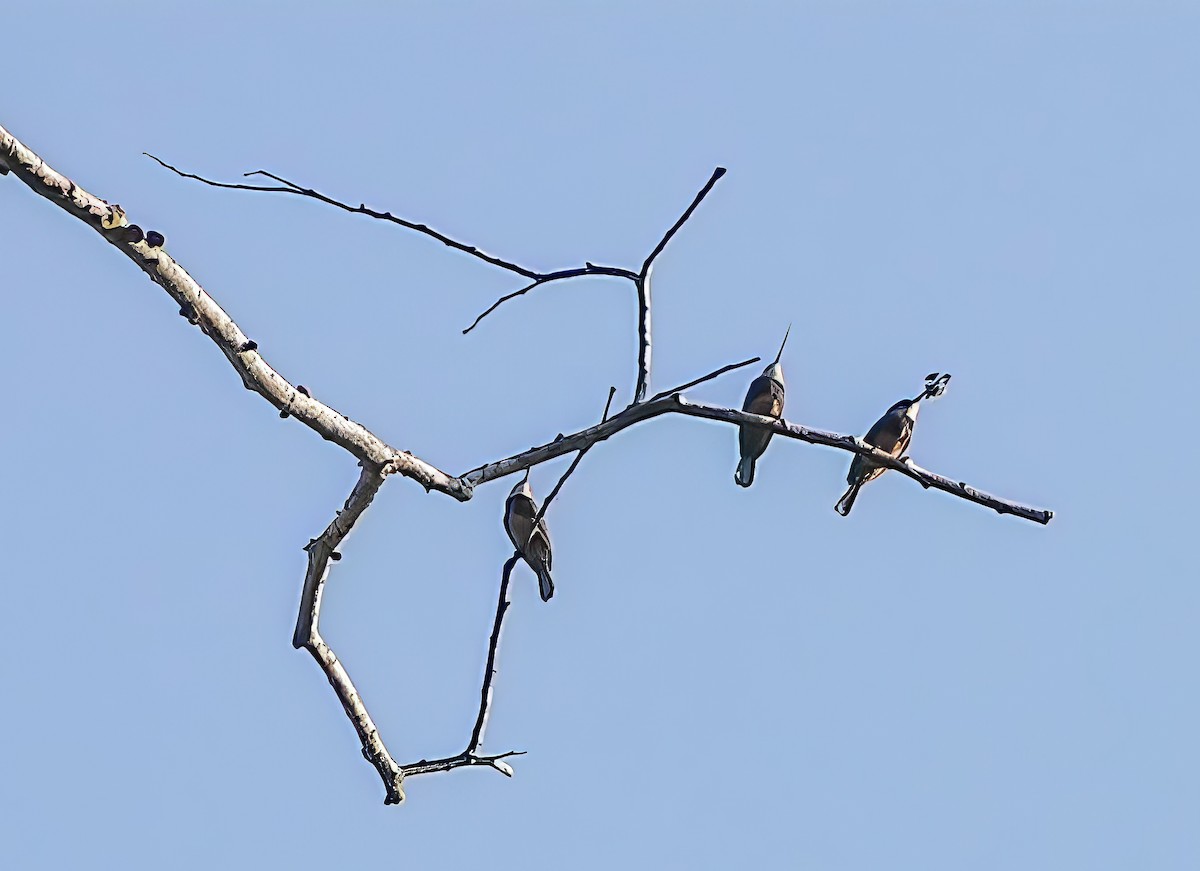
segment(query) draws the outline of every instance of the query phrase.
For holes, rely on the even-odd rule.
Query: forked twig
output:
[[[509,593],[511,572],[521,557],[518,550],[504,563],[497,604],[481,689],[480,705],[476,721],[466,749],[454,756],[433,760],[422,760],[403,767],[404,776],[447,771],[459,767],[482,766],[490,767],[510,777],[514,774],[512,768],[502,760],[512,756],[523,755],[525,751],[513,751],[492,755],[479,755],[478,750],[482,744],[493,697],[493,682],[497,670],[496,663],[505,616],[511,604]]]
[[[520,552],[516,550],[503,566],[496,613],[489,642],[489,647],[481,690],[481,699],[477,719],[472,731],[471,737],[465,752],[473,755],[482,743],[491,705],[494,676],[496,672],[496,658],[500,642],[504,618],[510,605],[509,590],[511,572],[520,558]]]
[[[566,481],[579,465],[583,457],[593,445],[589,445],[579,451],[568,468],[545,499],[535,517],[534,521],[535,525],[543,519],[551,503],[558,494]],[[610,387],[608,398],[604,410],[601,423],[607,422],[613,398],[616,391],[616,387]]]
[[[503,304],[545,284],[582,276],[607,276],[620,278],[634,283],[638,299],[638,372],[631,405],[643,401],[649,385],[652,347],[651,326],[651,274],[654,261],[720,179],[727,173],[725,168],[717,167],[692,202],[662,237],[647,257],[638,273],[622,267],[597,265],[587,261],[584,266],[548,272],[539,272],[487,253],[475,246],[460,242],[422,223],[415,222],[369,208],[363,202],[356,206],[340,201],[265,170],[244,173],[244,177],[260,175],[278,182],[282,186],[271,186],[220,182],[182,170],[145,151],[146,156],[178,175],[213,187],[237,190],[284,193],[313,199],[344,211],[394,223],[433,238],[445,245],[528,279],[530,283],[515,291],[503,296],[481,313],[462,333],[468,334],[486,317]]]

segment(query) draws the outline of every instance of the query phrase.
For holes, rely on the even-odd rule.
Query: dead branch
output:
[[[244,173],[244,178],[259,175],[281,182],[282,187],[219,182],[177,169],[149,152],[142,153],[167,169],[185,178],[192,179],[213,187],[237,190],[284,193],[310,198],[351,213],[365,215],[375,219],[391,222],[433,238],[445,245],[468,254],[486,262],[528,278],[539,278],[541,274],[489,254],[476,247],[459,242],[421,223],[412,222],[393,215],[389,212],[379,212],[361,204],[356,207],[329,197],[315,190],[302,187],[288,180],[264,170],[260,170]]]
[[[488,653],[481,690],[481,700],[476,722],[465,753],[472,756],[482,744],[487,722],[489,717],[492,698],[492,686],[496,670],[496,658],[500,642],[504,618],[510,605],[509,588],[511,573],[521,557],[519,549],[503,566],[496,613],[490,638]]]
[[[323,533],[307,545],[308,563],[293,641],[293,647],[307,649],[323,671],[354,727],[362,744],[362,753],[381,776],[386,790],[385,804],[399,804],[405,799],[402,784],[405,772],[394,761],[380,737],[377,729],[344,666],[319,633],[319,621],[323,590],[331,557],[352,529],[354,524],[369,505],[387,477],[380,466],[365,466],[349,498]]]
[[[123,208],[94,196],[50,168],[38,156],[0,126],[0,159],[25,184],[89,225],[134,262],[172,297],[182,310],[225,355],[248,389],[258,393],[280,411],[292,416],[328,440],[345,449],[363,463],[373,464],[417,481],[428,490],[433,488],[462,500],[471,498],[459,481],[410,454],[392,448],[372,432],[294,386],[267,363],[256,342],[252,342],[210,295],[161,247],[153,247],[146,241],[127,242],[131,228]]]
[[[679,386],[655,395],[651,400],[656,400],[672,394],[677,394],[700,384],[704,383],[730,371],[742,368],[761,361],[761,357],[755,357],[748,360],[726,366]]]
[[[270,186],[220,182],[181,170],[151,154],[144,152],[146,156],[177,175],[219,188],[264,192],[284,193],[313,199],[348,212],[394,223],[431,237],[450,247],[531,280],[529,284],[500,298],[477,317],[462,333],[468,334],[486,317],[503,304],[543,285],[571,278],[586,276],[606,276],[622,278],[634,282],[638,300],[638,372],[632,403],[641,402],[648,391],[652,348],[651,325],[651,274],[654,261],[715,185],[726,173],[726,168],[718,167],[684,212],[667,231],[649,254],[638,272],[619,267],[604,266],[586,262],[584,266],[548,272],[538,272],[487,253],[475,246],[455,240],[425,225],[371,209],[362,203],[355,207],[264,170],[245,173],[245,177],[260,175],[279,182],[281,186]]]
[[[481,687],[481,699],[476,721],[466,749],[454,756],[431,760],[424,760],[404,766],[403,771],[406,776],[447,771],[460,767],[483,766],[490,767],[509,777],[513,776],[513,768],[501,760],[512,756],[523,755],[525,751],[512,751],[491,755],[482,755],[477,752],[482,744],[493,697],[493,683],[497,668],[496,663],[502,632],[504,619],[511,604],[509,594],[511,573],[521,557],[518,550],[503,565],[497,605]]]
[[[675,413],[738,425],[748,423],[761,425],[784,437],[869,456],[879,464],[898,471],[915,480],[925,488],[934,488],[1006,514],[1045,524],[1054,516],[1052,511],[1030,507],[993,496],[961,482],[957,482],[916,466],[908,457],[894,458],[856,436],[833,433],[742,411],[694,402],[675,392],[627,408],[607,421],[501,460],[488,463],[464,473],[461,478],[465,486],[475,487],[570,453],[588,448],[635,424],[663,414]]]
[[[612,390],[601,423],[539,447],[479,467],[454,478],[408,452],[397,451],[367,429],[289,382],[267,363],[258,346],[163,248],[163,234],[133,226],[120,206],[95,197],[46,165],[38,156],[0,126],[0,177],[11,173],[36,192],[86,223],[132,260],[180,306],[180,311],[220,349],[248,388],[261,395],[285,417],[291,416],[356,457],[361,467],[359,479],[346,502],[323,533],[307,545],[308,559],[293,644],[308,650],[324,672],[358,734],[366,759],[376,768],[385,785],[387,804],[403,801],[403,777],[470,766],[488,766],[511,777],[512,769],[504,760],[518,751],[488,756],[477,755],[489,713],[502,623],[509,604],[508,582],[516,557],[505,563],[482,688],[480,710],[467,748],[459,755],[399,766],[389,753],[345,669],[318,631],[321,601],[330,561],[389,475],[398,474],[461,501],[470,500],[476,486],[576,451],[577,455],[542,507],[542,514],[590,448],[627,427],[665,413],[678,413],[736,425],[750,423],[767,427],[781,436],[870,456],[878,465],[899,471],[927,488],[933,487],[992,509],[1045,524],[1053,513],[1010,502],[920,468],[907,457],[896,459],[856,437],[821,431],[784,421],[693,402],[680,392],[730,371],[757,362],[758,358],[722,368],[647,400],[650,358],[650,278],[654,261],[726,171],[720,167],[651,252],[639,271],[592,265],[541,274],[447,237],[429,227],[360,206],[356,208],[261,170],[247,175],[263,175],[281,183],[282,187],[217,183],[157,162],[178,174],[216,187],[289,193],[311,198],[345,210],[392,222],[435,238],[444,244],[531,280],[532,284],[500,300],[496,305],[546,283],[583,275],[607,275],[634,281],[639,293],[639,374],[632,404],[611,418]]]
[[[558,494],[566,481],[576,469],[591,446],[591,444],[579,451],[568,468],[558,481],[546,498],[534,519],[535,525],[543,519],[551,503]],[[611,386],[602,417],[601,423],[607,421],[616,389]]]

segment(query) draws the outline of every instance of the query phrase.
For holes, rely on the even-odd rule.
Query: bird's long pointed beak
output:
[[[773,363],[777,364],[780,362],[781,356],[787,341],[790,331],[791,324],[789,324],[782,343],[775,359]]]

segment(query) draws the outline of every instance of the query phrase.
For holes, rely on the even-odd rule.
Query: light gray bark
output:
[[[463,502],[470,499],[477,486],[572,452],[581,453],[555,489],[555,493],[589,448],[630,426],[662,414],[677,413],[735,425],[750,423],[764,426],[781,436],[862,454],[921,483],[992,509],[1045,524],[1053,513],[995,497],[916,466],[907,458],[896,459],[852,436],[826,432],[739,411],[692,402],[679,394],[680,390],[756,360],[729,366],[675,390],[644,401],[650,382],[650,276],[654,260],[726,170],[719,168],[637,271],[591,264],[553,273],[536,273],[451,239],[424,226],[362,207],[351,207],[263,172],[287,186],[280,188],[210,183],[220,186],[298,194],[425,233],[454,248],[532,280],[531,284],[500,302],[547,283],[583,275],[609,275],[634,281],[639,297],[639,361],[633,403],[624,410],[594,426],[505,459],[489,462],[456,478],[409,453],[396,450],[365,428],[291,383],[268,364],[263,355],[226,312],[162,247],[155,247],[135,233],[123,209],[89,193],[50,167],[4,128],[0,126],[0,176],[11,174],[41,195],[92,227],[162,287],[230,362],[247,388],[357,458],[362,471],[352,493],[326,529],[307,546],[308,558],[293,645],[308,650],[324,672],[359,736],[365,756],[385,782],[385,803],[401,803],[404,776],[481,765],[511,775],[513,770],[502,760],[515,754],[477,755],[491,700],[491,681],[504,613],[507,609],[507,585],[512,559],[505,566],[476,727],[466,750],[455,756],[400,766],[392,759],[346,670],[319,632],[320,607],[329,563],[339,558],[337,550],[390,475],[399,475]]]

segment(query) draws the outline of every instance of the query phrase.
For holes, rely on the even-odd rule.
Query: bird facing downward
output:
[[[864,440],[873,446],[897,458],[903,455],[911,440],[922,396],[914,400],[906,399],[896,403],[870,428]],[[849,488],[834,507],[843,517],[848,515],[862,486],[882,474],[887,469],[864,455],[856,454],[851,464],[847,477]]]
[[[527,470],[525,477],[514,486],[506,502],[504,519],[506,531],[515,548],[538,577],[540,594],[543,601],[547,601],[553,596],[554,588],[550,573],[552,561],[551,546],[544,518],[537,520],[538,509],[528,481],[529,475]]]
[[[774,362],[765,369],[762,375],[752,380],[741,410],[779,419],[782,415],[785,397],[784,377],[780,359],[790,331],[790,324]],[[735,482],[742,487],[749,487],[753,483],[756,461],[764,453],[772,435],[771,430],[752,424],[741,424],[739,428],[739,442],[740,460],[735,475]]]

